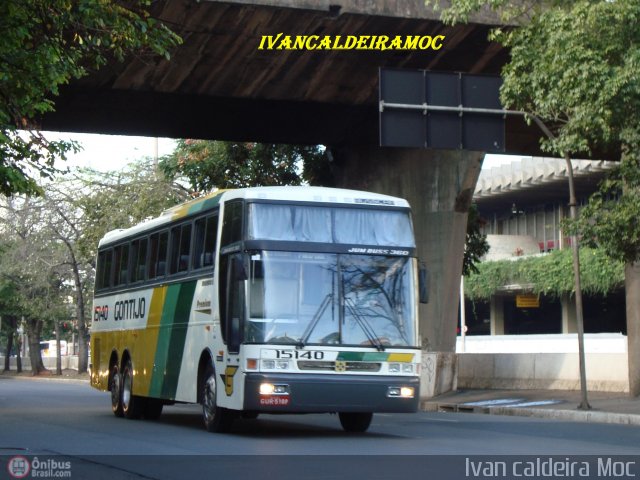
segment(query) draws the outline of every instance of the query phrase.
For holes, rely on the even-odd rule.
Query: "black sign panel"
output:
[[[474,150],[489,152],[505,152],[505,120],[499,98],[499,90],[502,80],[498,77],[436,72],[421,70],[408,71],[388,69],[380,69],[380,98],[382,107],[380,113],[380,145],[384,146]],[[437,107],[448,107],[456,111],[443,111]],[[482,109],[483,111],[471,111],[467,109]]]

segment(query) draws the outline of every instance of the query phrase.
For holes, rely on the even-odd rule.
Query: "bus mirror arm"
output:
[[[419,301],[421,304],[425,304],[429,303],[429,272],[426,266],[423,262],[420,262],[418,272],[419,294]]]

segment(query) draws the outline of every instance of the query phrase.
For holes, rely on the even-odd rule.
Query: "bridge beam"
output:
[[[438,353],[432,357],[432,364],[427,370],[432,369],[431,386],[422,386],[434,395],[455,388],[456,376],[455,348],[459,301],[459,290],[466,233],[467,216],[484,154],[480,152],[410,149],[387,149],[376,147],[351,147],[340,150],[332,150],[334,173],[338,186],[372,191],[406,198],[411,203],[418,254],[429,270],[429,303],[420,306],[420,334],[424,351]]]

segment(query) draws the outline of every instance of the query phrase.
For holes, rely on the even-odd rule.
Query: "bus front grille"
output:
[[[317,361],[301,360],[297,362],[298,370],[325,371],[346,371],[369,372],[379,372],[381,369],[381,363],[377,362],[345,362],[323,361]]]

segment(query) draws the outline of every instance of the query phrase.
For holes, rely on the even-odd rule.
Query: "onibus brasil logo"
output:
[[[31,473],[31,477],[48,478],[71,478],[71,462],[52,459],[41,460],[35,457],[31,460],[23,456],[19,455],[10,458],[7,464],[7,471],[12,478],[21,479],[25,478]]]

